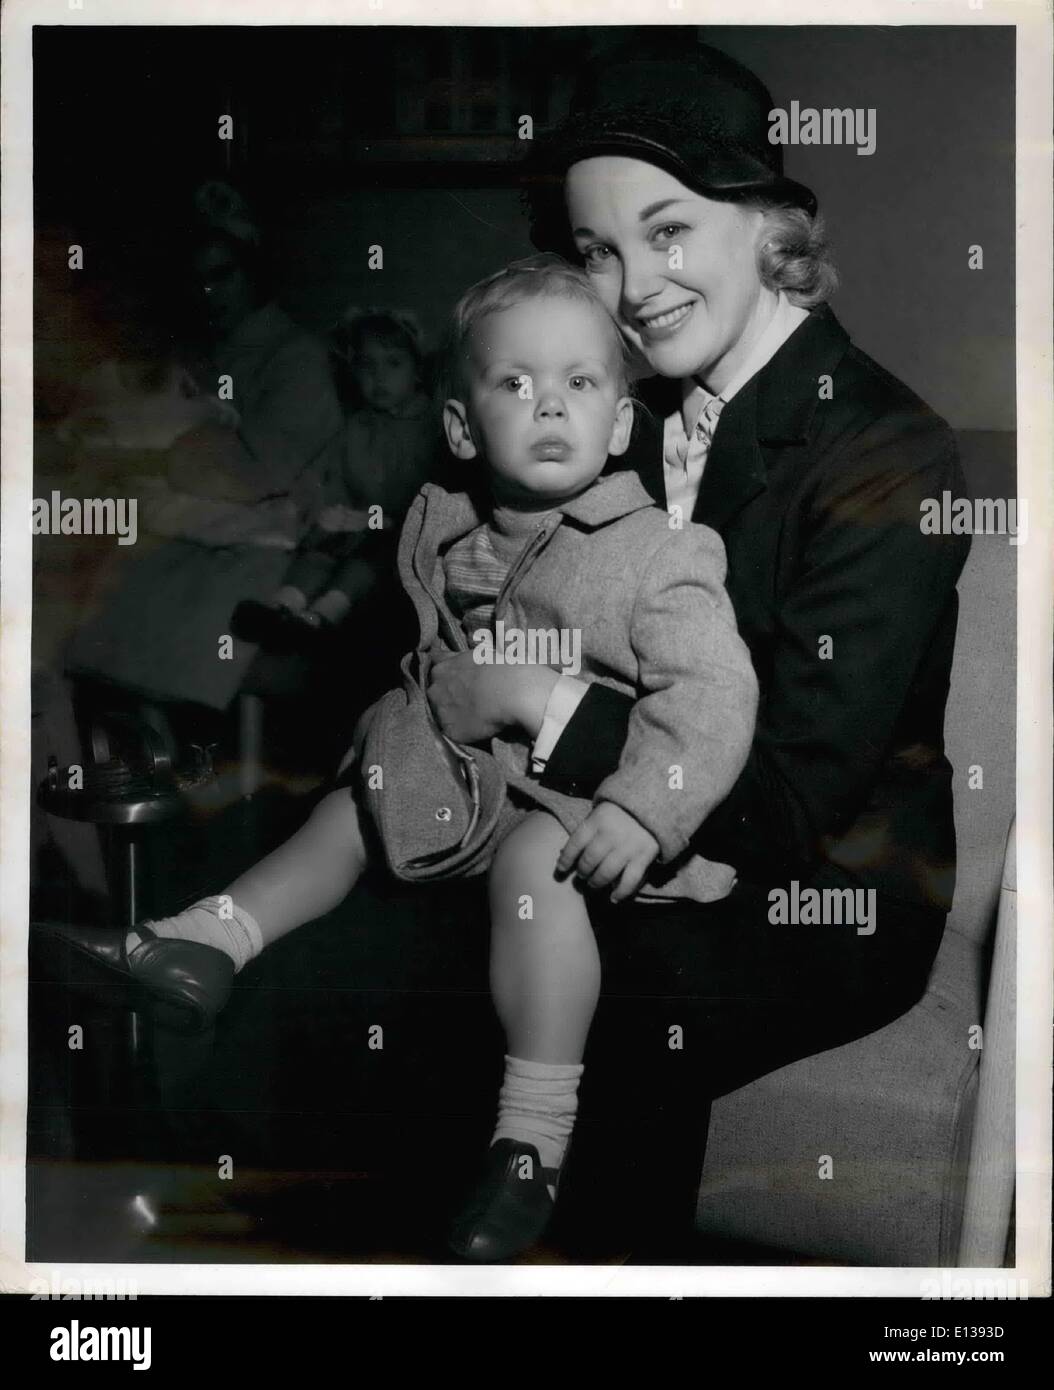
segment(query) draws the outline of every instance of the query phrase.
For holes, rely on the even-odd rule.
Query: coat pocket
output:
[[[486,752],[464,748],[444,736],[435,725],[420,687],[410,680],[381,699],[366,733],[360,765],[363,782],[363,801],[377,828],[388,867],[395,877],[409,882],[448,876],[476,857],[495,829],[505,792],[504,779],[496,762]]]

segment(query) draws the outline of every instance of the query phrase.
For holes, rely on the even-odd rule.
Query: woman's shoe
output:
[[[560,1170],[542,1167],[536,1146],[504,1137],[494,1142],[487,1152],[482,1174],[471,1195],[451,1224],[447,1246],[461,1258],[479,1263],[506,1260],[526,1249],[542,1235],[554,1212],[555,1204],[548,1191],[548,1184],[557,1186]],[[529,1176],[521,1176],[525,1159],[530,1159]]]
[[[182,1032],[195,1033],[210,1027],[230,996],[234,974],[234,962],[224,951],[196,942],[159,937],[143,923],[133,928],[104,928],[66,924],[46,924],[34,929],[64,943],[90,962],[124,981],[161,1006],[159,1020]],[[126,948],[127,931],[134,930],[143,940],[129,952]]]

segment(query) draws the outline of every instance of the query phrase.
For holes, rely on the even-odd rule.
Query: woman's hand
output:
[[[599,889],[615,885],[609,897],[614,904],[636,893],[648,868],[659,853],[660,846],[655,837],[632,816],[614,803],[599,801],[568,840],[558,858],[556,868],[558,873],[565,874],[575,869],[578,878],[589,887]]]
[[[546,666],[486,665],[477,664],[472,651],[439,654],[432,660],[427,695],[440,729],[454,741],[467,744],[480,743],[509,728],[517,727],[533,740],[541,728],[549,695],[558,678],[558,671]]]

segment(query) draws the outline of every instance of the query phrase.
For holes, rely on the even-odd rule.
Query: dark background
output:
[[[324,330],[350,302],[413,307],[434,336],[458,293],[479,277],[530,248],[517,185],[517,118],[530,113],[539,132],[561,116],[583,56],[639,32],[631,29],[223,28],[77,28],[34,29],[38,413],[58,414],[70,376],[101,353],[108,319],[137,300],[178,315],[178,236],[189,218],[190,190],[206,176],[223,175],[244,191],[272,239],[284,307],[308,325]],[[850,147],[796,146],[785,151],[788,172],[818,192],[843,278],[834,308],[860,346],[914,388],[958,430],[1007,431],[1014,429],[1014,32],[1012,28],[714,27],[703,36],[760,74],[778,106],[876,108],[877,149],[867,157]],[[67,271],[67,246],[84,244],[87,266],[79,278]],[[367,269],[367,247],[384,246],[384,271]],[[234,116],[234,141],[218,140],[218,117]],[[984,270],[968,269],[968,247],[983,246]]]

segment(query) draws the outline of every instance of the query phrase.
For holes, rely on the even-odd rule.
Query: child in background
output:
[[[332,332],[338,380],[352,407],[347,419],[341,464],[324,483],[325,505],[319,510],[270,606],[249,602],[239,605],[236,622],[237,634],[275,646],[312,646],[314,634],[335,629],[376,581],[378,571],[388,558],[389,542],[414,497],[429,474],[439,438],[438,419],[424,388],[424,353],[420,328],[410,313],[386,309],[350,309]]]

